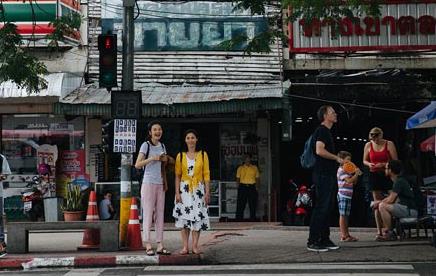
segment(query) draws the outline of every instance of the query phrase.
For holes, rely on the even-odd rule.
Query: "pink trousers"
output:
[[[147,184],[143,183],[141,190],[141,203],[143,214],[143,241],[147,243],[151,243],[150,232],[153,220],[154,219],[155,224],[156,242],[162,242],[163,238],[164,220],[165,194],[163,190],[163,185],[151,184]]]

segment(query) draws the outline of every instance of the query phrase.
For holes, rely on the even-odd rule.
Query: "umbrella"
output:
[[[424,152],[430,151],[431,152],[435,152],[436,136],[436,135],[433,135],[431,136],[422,142],[420,144],[420,150]]]
[[[413,116],[408,119],[406,125],[406,129],[423,128],[427,128],[436,127],[436,101],[432,101],[430,104],[423,109],[414,114]]]

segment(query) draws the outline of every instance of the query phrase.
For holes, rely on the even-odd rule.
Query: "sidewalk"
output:
[[[77,246],[81,245],[83,234],[79,231],[74,232],[38,233],[31,233],[29,239],[29,254],[9,254],[0,260],[0,269],[29,269],[37,267],[103,267],[123,265],[185,265],[208,264],[251,264],[317,262],[405,262],[421,262],[436,261],[436,248],[431,246],[429,240],[414,240],[390,242],[374,242],[375,229],[351,229],[351,233],[361,240],[357,243],[339,243],[342,248],[338,250],[324,253],[316,253],[307,251],[306,246],[308,231],[307,227],[282,226],[276,223],[217,223],[212,225],[213,230],[202,233],[200,241],[204,253],[200,255],[181,255],[177,253],[180,248],[180,234],[171,224],[167,224],[164,239],[165,246],[174,253],[169,256],[145,256],[144,251],[121,251],[115,252],[77,251]],[[332,228],[332,240],[336,242],[339,240],[338,228]]]

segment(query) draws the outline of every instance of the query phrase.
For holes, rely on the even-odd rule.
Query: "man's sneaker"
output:
[[[329,249],[324,246],[320,246],[322,245],[315,243],[311,243],[313,244],[308,244],[307,246],[307,250],[314,252],[327,252],[328,250]]]
[[[321,243],[323,247],[327,248],[329,250],[336,250],[340,248],[339,246],[335,244],[329,239]]]

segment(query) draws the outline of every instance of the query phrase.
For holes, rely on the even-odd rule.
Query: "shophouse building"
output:
[[[221,43],[241,35],[251,37],[266,29],[267,19],[260,16],[253,16],[247,11],[233,10],[232,2],[199,1],[171,2],[137,1],[139,8],[135,8],[134,71],[134,89],[142,91],[142,118],[139,122],[137,150],[146,137],[146,124],[153,119],[161,120],[164,129],[163,140],[169,153],[174,156],[180,151],[183,132],[190,127],[199,131],[203,148],[208,152],[211,162],[211,176],[215,193],[214,208],[210,210],[212,217],[234,218],[236,203],[236,189],[235,182],[237,166],[241,164],[244,153],[252,154],[261,172],[261,183],[258,206],[258,218],[262,220],[276,220],[276,197],[279,174],[277,164],[281,134],[279,126],[283,110],[282,59],[282,47],[280,42],[271,45],[271,52],[246,54],[242,49],[244,45],[237,45],[230,49],[222,48]],[[123,10],[121,1],[106,0],[102,1],[89,0],[88,33],[89,55],[87,75],[88,83],[63,98],[55,107],[55,113],[67,116],[87,116],[89,124],[87,135],[89,139],[86,148],[90,179],[104,188],[107,182],[107,189],[118,189],[120,154],[102,153],[98,149],[102,142],[100,128],[111,122],[110,93],[98,87],[99,60],[97,45],[98,35],[107,33],[118,34],[118,83],[121,84],[122,44],[122,18]],[[175,187],[171,185],[167,197],[167,217],[170,221]],[[221,201],[218,197],[220,186],[223,190]]]
[[[310,183],[310,173],[299,166],[298,157],[301,152],[304,142],[317,125],[316,109],[323,104],[332,104],[338,114],[338,122],[333,130],[337,150],[347,150],[353,154],[353,161],[363,168],[362,161],[363,148],[368,139],[369,130],[376,126],[383,128],[385,138],[394,141],[399,153],[399,158],[404,161],[409,172],[417,175],[422,178],[434,174],[436,166],[433,153],[419,151],[419,143],[429,136],[431,130],[405,131],[406,119],[434,99],[436,94],[435,78],[436,68],[436,34],[435,30],[436,8],[436,1],[387,1],[382,2],[379,18],[363,14],[352,18],[343,17],[338,21],[315,17],[310,23],[300,19],[290,24],[287,31],[289,38],[289,48],[284,51],[284,79],[290,81],[288,96],[292,109],[292,141],[281,143],[280,151],[288,153],[280,158],[282,183],[291,178],[300,183]],[[357,187],[353,204],[352,224],[365,226],[370,223],[368,203],[371,199],[366,188],[366,174]],[[281,194],[285,193],[287,187],[282,186]],[[284,197],[280,202],[284,205]]]
[[[0,83],[1,151],[9,162],[12,172],[4,182],[5,212],[10,220],[23,218],[21,198],[21,192],[27,190],[26,186],[37,173],[38,164],[45,163],[51,165],[53,181],[57,183],[57,194],[62,195],[67,182],[77,178],[85,178],[86,172],[85,156],[86,132],[86,119],[82,116],[67,116],[55,113],[54,106],[63,98],[82,84],[87,62],[86,38],[87,28],[86,20],[82,21],[82,27],[59,43],[57,48],[51,47],[53,42],[46,36],[53,33],[55,27],[50,23],[60,18],[76,15],[86,19],[87,7],[85,2],[80,3],[74,0],[48,1],[13,1],[5,0],[1,2],[2,8],[2,27],[4,22],[11,22],[16,24],[18,33],[24,38],[21,47],[36,57],[46,65],[49,74],[44,77],[48,86],[37,93],[29,93],[26,89],[9,81]]]

